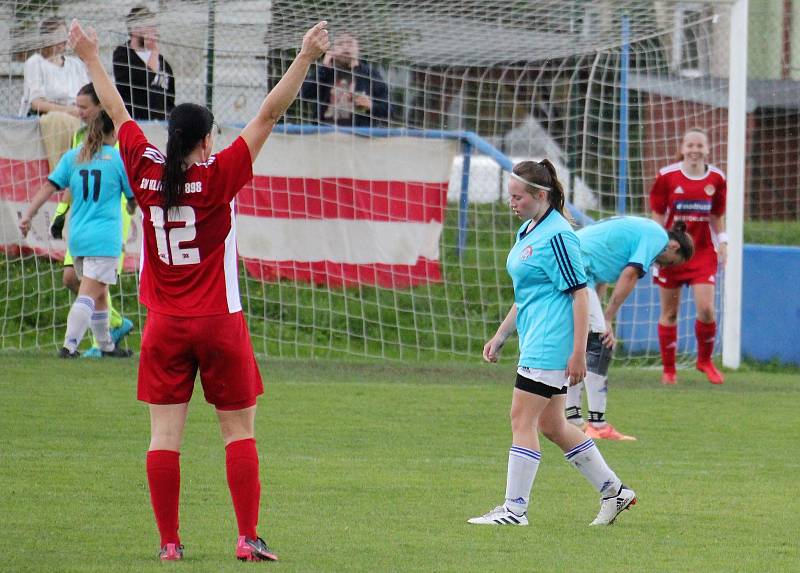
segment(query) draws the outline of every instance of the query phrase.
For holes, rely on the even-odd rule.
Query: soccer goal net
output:
[[[336,56],[312,69],[312,77],[255,164],[253,181],[237,198],[241,290],[256,352],[273,356],[359,356],[395,359],[476,359],[514,300],[504,263],[518,223],[507,205],[507,170],[516,160],[548,158],[555,163],[577,220],[585,223],[616,214],[648,215],[648,191],[659,168],[673,162],[684,130],[698,126],[709,132],[711,163],[728,172],[729,145],[741,147],[743,135],[729,126],[732,18],[741,2],[533,0],[525,1],[260,0],[144,2],[158,31],[157,49],[172,69],[176,102],[194,101],[210,106],[220,127],[216,147],[230,143],[295,56],[304,30],[320,19],[329,20]],[[41,210],[26,240],[17,232],[18,217],[47,177],[50,167],[42,122],[19,105],[25,93],[25,60],[50,49],[51,36],[40,34],[40,22],[50,15],[95,26],[109,72],[115,47],[131,42],[136,23],[125,22],[133,1],[30,1],[0,5],[0,299],[0,348],[56,348],[62,340],[71,293],[62,286],[62,262],[66,245],[48,234],[56,197]],[[658,293],[646,278],[639,285],[618,317],[619,360],[651,360],[657,358]],[[137,265],[141,228],[135,216],[120,285],[111,289],[113,306],[137,325],[130,342],[135,348],[145,313],[136,301]],[[693,307],[688,295],[680,311],[679,352],[694,352]],[[144,123],[148,136],[160,147],[166,142],[163,123]],[[153,43],[139,47],[138,66],[146,66]],[[716,301],[721,319],[725,319],[720,287]],[[338,71],[323,79],[327,62]]]

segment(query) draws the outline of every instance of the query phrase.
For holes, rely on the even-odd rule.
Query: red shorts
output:
[[[717,253],[713,250],[698,252],[686,263],[672,267],[664,268],[657,268],[653,277],[653,282],[660,287],[670,289],[676,289],[685,285],[704,284],[716,284],[716,277],[718,265]]]
[[[237,410],[255,405],[257,396],[263,394],[263,384],[254,355],[243,312],[203,317],[176,317],[149,311],[144,327],[139,365],[137,398],[151,404],[176,404],[190,402],[198,369],[206,401],[221,410]]]

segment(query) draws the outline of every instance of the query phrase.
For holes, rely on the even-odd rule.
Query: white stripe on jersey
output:
[[[681,169],[681,164],[682,163],[678,162],[666,166],[660,169],[659,172],[660,175],[664,175],[671,172],[678,171]]]
[[[215,161],[215,155],[211,155],[206,162],[196,162],[194,165],[202,167],[208,167],[212,165]]]
[[[165,157],[156,148],[149,147],[143,152],[143,156],[151,160],[156,163],[161,164],[165,164]]]
[[[229,312],[234,313],[242,310],[240,298],[238,278],[237,252],[236,235],[236,218],[234,204],[234,199],[230,203],[230,209],[231,227],[224,244],[224,270],[226,295]]]

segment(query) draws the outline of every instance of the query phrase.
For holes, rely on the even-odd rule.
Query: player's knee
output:
[[[543,417],[539,419],[538,427],[539,429],[545,437],[550,441],[557,441],[563,430],[563,425],[566,421],[559,418]]]
[[[509,414],[511,425],[512,433],[516,434],[529,431],[536,426],[536,420],[526,413],[523,408],[517,407],[512,407]]]
[[[697,308],[697,319],[701,322],[709,323],[714,322],[715,318],[714,313],[714,309],[711,307],[703,306]]]
[[[677,322],[677,312],[670,309],[665,311],[663,308],[659,318],[660,323],[667,326],[674,326]]]
[[[74,292],[76,292],[79,288],[80,283],[78,280],[74,270],[66,269],[62,276],[62,283],[64,287]]]

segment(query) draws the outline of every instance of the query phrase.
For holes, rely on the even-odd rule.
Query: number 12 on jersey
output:
[[[164,219],[164,212],[162,208],[157,206],[150,206],[150,218],[154,229],[159,259],[166,264],[176,266],[198,264],[200,261],[199,248],[182,248],[179,244],[194,240],[196,236],[195,219],[195,213],[193,208],[188,206],[180,206],[170,210],[170,223],[184,223],[184,227],[173,227],[165,230]]]

